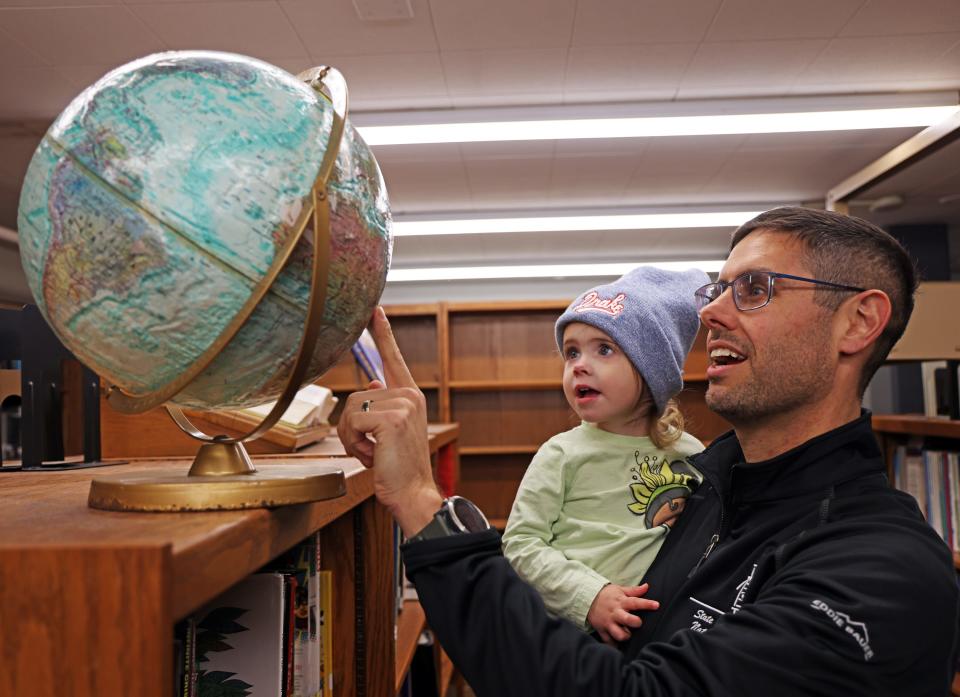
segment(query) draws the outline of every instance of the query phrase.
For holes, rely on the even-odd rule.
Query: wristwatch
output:
[[[411,542],[433,539],[468,533],[480,532],[492,528],[487,519],[479,508],[469,500],[459,496],[452,496],[445,499],[441,507],[435,514],[432,521],[425,526],[421,531],[406,541]]]

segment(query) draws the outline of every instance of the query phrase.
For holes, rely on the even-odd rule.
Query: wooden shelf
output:
[[[359,386],[355,383],[338,383],[326,384],[321,382],[320,384],[333,392],[352,392],[364,389],[363,387]],[[438,381],[417,381],[417,386],[421,389],[439,389],[440,385]]]
[[[912,415],[873,415],[872,420],[873,430],[879,432],[932,437],[953,438],[960,439],[960,421],[910,414]]]
[[[426,304],[412,304],[385,306],[384,309],[388,318],[399,317],[417,317],[421,316],[428,317],[435,317],[440,310],[440,305],[436,303],[428,303]]]
[[[347,492],[343,497],[315,503],[281,508],[234,511],[175,513],[130,513],[96,510],[85,505],[92,477],[143,474],[182,475],[190,469],[191,459],[148,460],[120,465],[61,472],[22,472],[4,476],[6,500],[0,515],[0,525],[9,532],[14,530],[18,549],[55,545],[64,548],[88,548],[97,547],[151,549],[162,557],[169,547],[170,610],[173,620],[180,620],[209,600],[255,571],[282,552],[373,495],[373,473],[354,459],[331,459],[310,463],[281,456],[255,457],[257,469],[294,466],[319,473],[342,468],[346,476]],[[37,519],[37,511],[43,511],[43,521]]]
[[[684,383],[695,382],[704,382],[708,380],[706,373],[694,372],[689,373],[685,373],[683,377]]]
[[[531,390],[562,389],[562,379],[524,380],[456,380],[450,381],[449,386],[451,390],[470,391],[506,391]]]
[[[406,600],[401,611],[397,616],[396,623],[395,683],[394,694],[399,693],[416,651],[418,640],[425,626],[425,614],[419,602],[412,600]]]
[[[339,469],[346,474],[346,495],[325,501],[268,509],[174,513],[126,513],[88,508],[87,501],[91,478],[112,475],[185,475],[193,459],[154,459],[73,471],[9,473],[3,481],[7,502],[0,510],[0,525],[8,537],[0,547],[0,620],[8,650],[0,659],[0,694],[21,694],[39,686],[80,685],[82,694],[135,694],[145,697],[164,697],[173,691],[173,625],[319,529],[323,567],[342,580],[331,616],[339,648],[334,652],[333,671],[338,680],[337,697],[353,697],[363,691],[370,697],[394,696],[395,647],[391,633],[358,630],[357,617],[362,616],[368,629],[392,625],[395,613],[391,599],[392,565],[385,551],[391,549],[392,531],[388,512],[373,499],[373,473],[351,458],[306,461],[281,455],[254,458],[258,470],[318,473]],[[362,573],[364,594],[357,597],[352,580]],[[358,650],[366,659],[358,665]]]
[[[570,300],[544,300],[540,301],[470,302],[447,303],[447,311],[456,313],[477,312],[490,312],[495,313],[515,311],[523,312],[530,311],[556,311],[558,316],[569,304]]]
[[[491,445],[487,446],[460,446],[459,451],[462,456],[469,455],[501,455],[524,454],[535,454],[539,449],[540,445]]]

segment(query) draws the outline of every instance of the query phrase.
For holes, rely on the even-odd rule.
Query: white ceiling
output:
[[[352,0],[148,0],[0,0],[0,225],[15,229],[20,182],[32,152],[47,126],[78,92],[115,66],[152,52],[173,49],[216,49],[256,56],[294,72],[322,62],[338,67],[348,80],[353,116],[360,125],[373,112],[531,106],[548,114],[550,106],[579,105],[601,114],[607,106],[664,103],[658,109],[684,108],[693,100],[746,100],[741,107],[752,111],[758,98],[780,102],[801,96],[850,95],[865,103],[869,94],[947,92],[960,90],[960,0],[445,0],[409,0],[412,18],[388,21],[362,21]],[[826,191],[920,129],[891,129],[827,133],[376,147],[397,216],[451,212],[617,208],[752,207],[823,200]],[[397,239],[395,265],[474,264],[556,259],[698,258],[722,256],[729,230],[655,231]],[[912,171],[900,191],[894,179],[882,191],[907,197],[896,221],[960,223],[960,176],[956,147]],[[404,11],[406,0],[356,0],[365,10]],[[943,104],[943,94],[923,98]]]

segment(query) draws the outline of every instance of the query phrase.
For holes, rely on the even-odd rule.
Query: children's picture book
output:
[[[385,384],[382,359],[374,341],[368,330],[364,329],[362,334],[352,348],[352,352],[357,363],[368,380],[377,380]]]
[[[287,584],[283,573],[256,573],[241,581],[212,601],[196,614],[196,697],[276,697],[283,694],[285,657],[284,618],[287,608],[285,597]]]

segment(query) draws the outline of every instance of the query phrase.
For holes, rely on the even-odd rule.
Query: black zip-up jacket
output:
[[[404,545],[404,559],[433,631],[479,697],[713,696],[778,697],[783,695],[945,697],[953,671],[958,618],[957,580],[949,550],[924,521],[911,497],[888,486],[881,455],[867,414],[765,463],[746,465],[734,434],[724,435],[691,461],[705,476],[646,577],[662,608],[644,615],[644,624],[621,651],[605,646],[563,620],[549,617],[535,591],[520,580],[500,553],[500,535],[492,531]]]

